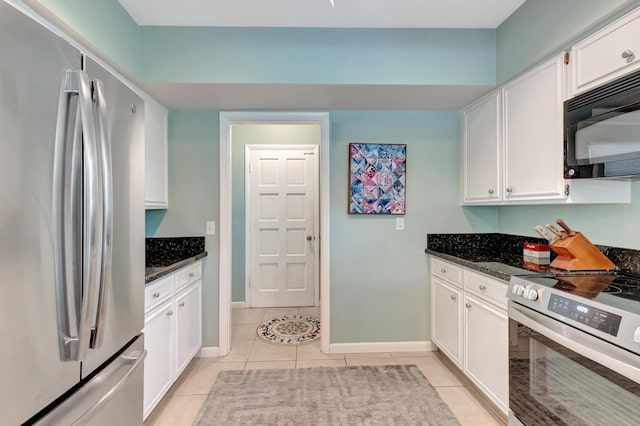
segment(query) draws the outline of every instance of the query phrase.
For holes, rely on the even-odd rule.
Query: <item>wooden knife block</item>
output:
[[[592,270],[612,270],[616,266],[605,256],[585,237],[581,233],[577,232],[573,236],[569,236],[564,239],[558,239],[553,243],[550,246],[558,255],[550,265],[551,267],[569,271]]]

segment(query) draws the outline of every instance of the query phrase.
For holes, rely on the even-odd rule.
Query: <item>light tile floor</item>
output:
[[[232,314],[232,348],[229,356],[218,358],[197,358],[193,360],[145,422],[144,426],[188,426],[192,424],[211,389],[220,371],[229,370],[283,368],[335,367],[351,365],[389,365],[412,364],[417,365],[450,408],[462,426],[499,426],[503,424],[496,420],[433,352],[374,353],[356,354],[322,354],[319,342],[295,347],[269,345],[256,338],[256,328],[263,321],[278,315],[300,313],[320,316],[319,308],[282,308],[276,309],[252,308],[250,309],[233,309]]]

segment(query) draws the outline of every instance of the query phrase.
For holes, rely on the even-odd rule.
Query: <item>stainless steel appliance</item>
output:
[[[636,72],[575,97],[565,102],[564,114],[565,138],[564,174],[566,178],[585,178],[635,176],[640,175],[640,72]]]
[[[508,289],[509,305],[509,425],[569,425],[573,426],[592,425],[640,425],[640,277],[608,274],[569,274],[560,276],[512,276]]]
[[[0,1],[0,194],[0,260],[2,276],[0,291],[0,334],[3,343],[0,352],[0,424],[103,425],[133,425],[142,423],[143,305],[144,261],[144,106],[140,98],[98,64],[5,1]]]

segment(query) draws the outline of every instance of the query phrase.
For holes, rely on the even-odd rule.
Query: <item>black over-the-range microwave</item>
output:
[[[564,178],[633,177],[640,180],[640,70],[567,100],[564,104],[564,125],[565,129],[564,160]]]

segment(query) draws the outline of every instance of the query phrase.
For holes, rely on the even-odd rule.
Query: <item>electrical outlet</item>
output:
[[[215,221],[207,221],[206,224],[206,234],[209,235],[215,235]]]
[[[405,230],[405,221],[404,217],[399,217],[397,218],[396,219],[396,230],[401,231]]]

